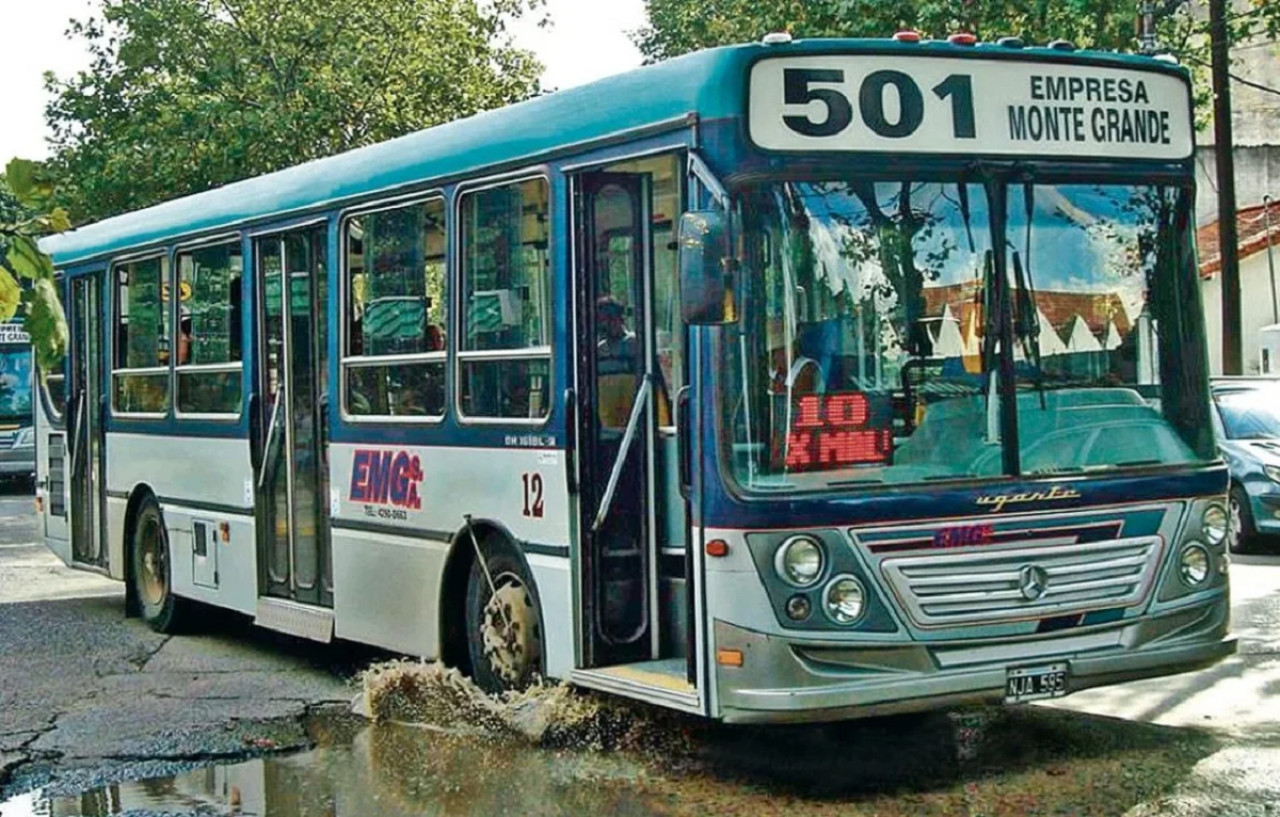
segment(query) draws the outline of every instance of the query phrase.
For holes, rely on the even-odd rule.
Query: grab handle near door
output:
[[[249,395],[247,403],[249,423],[248,427],[250,459],[252,468],[255,473],[259,471],[262,461],[262,419],[260,415],[260,397],[257,391],[253,391]]]
[[[680,494],[684,499],[688,499],[691,491],[691,480],[692,470],[691,465],[692,449],[689,437],[690,429],[690,387],[686,385],[680,388],[676,397],[676,441],[678,465],[678,481]]]
[[[265,442],[263,448],[262,462],[259,472],[257,485],[260,490],[265,486],[267,477],[272,463],[271,453],[278,425],[278,418],[282,400],[281,399],[283,390],[278,390],[275,396]]]
[[[630,448],[634,441],[640,420],[644,416],[652,386],[652,375],[646,373],[635,397],[630,417],[597,514],[592,526],[592,533],[598,532],[606,519]]]
[[[71,451],[71,475],[79,474],[80,453],[82,448],[81,430],[84,426],[84,418],[87,411],[87,396],[85,390],[81,390],[77,399],[71,437],[72,444]]]
[[[578,413],[576,391],[570,388],[565,390],[563,403],[564,407],[565,439],[566,485],[569,495],[574,495],[578,492],[576,453]]]

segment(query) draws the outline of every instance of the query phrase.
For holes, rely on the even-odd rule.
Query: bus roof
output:
[[[1066,52],[1044,48],[1012,50],[985,45],[974,47],[938,42],[918,44],[865,40],[798,40],[786,46],[738,45],[701,51],[409,134],[395,139],[230,184],[115,217],[42,240],[40,245],[62,266],[252,223],[340,204],[417,185],[435,179],[451,179],[488,168],[511,166],[623,133],[696,114],[705,120],[740,115],[746,83],[744,64],[762,54],[875,51],[907,55],[994,56],[1067,61],[1090,60],[1146,69],[1183,72],[1178,68],[1143,57],[1092,52]]]

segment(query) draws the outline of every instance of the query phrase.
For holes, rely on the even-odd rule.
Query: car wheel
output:
[[[1248,553],[1256,536],[1256,529],[1247,492],[1241,487],[1237,485],[1231,488],[1229,499],[1229,514],[1228,545],[1231,552],[1243,554]]]

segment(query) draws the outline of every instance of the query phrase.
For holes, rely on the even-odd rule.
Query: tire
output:
[[[486,565],[501,604],[491,604],[494,597],[488,578],[479,560],[474,560],[470,571],[466,600],[466,622],[468,647],[473,679],[478,686],[491,694],[525,688],[543,676],[543,627],[535,587],[521,560],[505,546],[485,546],[484,551]]]
[[[168,634],[178,632],[187,621],[189,605],[187,601],[176,596],[172,593],[171,570],[172,563],[170,546],[159,505],[153,497],[146,497],[140,506],[134,521],[130,553],[133,590],[137,600],[137,609],[142,619],[155,631]]]
[[[1247,492],[1240,485],[1232,485],[1229,496],[1229,517],[1228,544],[1230,552],[1238,554],[1245,554],[1250,552],[1256,540],[1257,533]]]

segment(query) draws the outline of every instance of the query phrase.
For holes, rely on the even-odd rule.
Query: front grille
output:
[[[1060,544],[885,559],[880,565],[888,584],[912,620],[922,627],[959,626],[1067,615],[1104,607],[1132,606],[1145,599],[1153,583],[1163,549],[1160,537],[1138,537],[1089,543]],[[1042,596],[1028,599],[1021,589],[1027,571],[1047,577]]]

